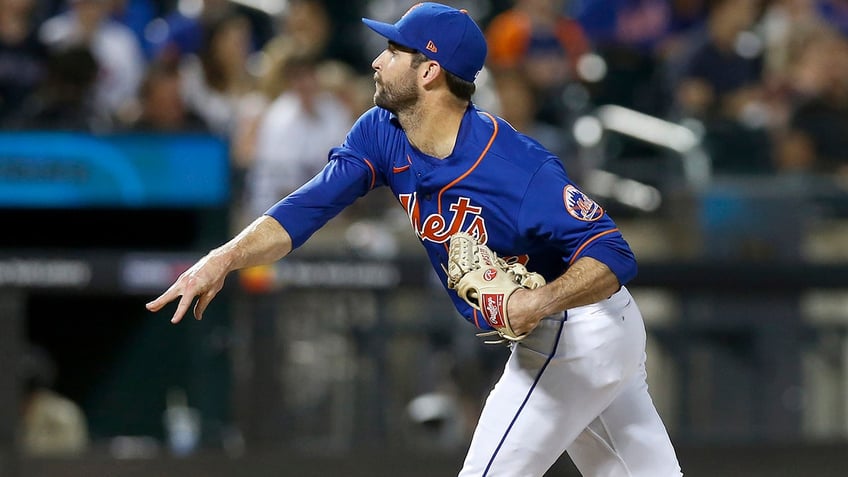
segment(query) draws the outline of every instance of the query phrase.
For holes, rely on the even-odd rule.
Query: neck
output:
[[[451,98],[447,100],[438,98],[432,101],[423,98],[416,105],[404,111],[398,112],[397,117],[411,144],[422,152],[436,158],[443,159],[449,156],[453,151],[461,122],[467,107],[469,103]]]

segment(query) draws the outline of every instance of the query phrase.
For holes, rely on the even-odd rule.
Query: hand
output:
[[[510,297],[507,303],[507,314],[510,325],[516,334],[520,335],[531,332],[539,323],[543,317],[539,315],[539,307],[536,303],[536,299],[539,289],[532,290],[523,288],[515,291]]]
[[[208,254],[183,273],[177,279],[164,293],[154,300],[146,304],[146,308],[150,311],[155,312],[178,297],[182,297],[170,322],[175,324],[181,321],[193,301],[198,298],[193,310],[194,317],[198,320],[202,319],[202,315],[209,304],[222,288],[226,277],[230,270],[226,265],[224,260],[218,255]]]

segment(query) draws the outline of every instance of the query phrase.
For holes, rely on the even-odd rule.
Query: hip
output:
[[[644,323],[640,312],[628,290],[624,287],[608,298],[595,303],[567,310],[566,312],[544,318],[539,324],[519,345],[536,352],[561,358],[571,359],[592,354],[612,348],[631,349],[635,352],[644,350],[646,336]]]

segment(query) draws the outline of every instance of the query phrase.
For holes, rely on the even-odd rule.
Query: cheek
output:
[[[392,82],[396,84],[415,82],[415,70],[411,69],[408,62],[405,62],[394,59],[384,66],[383,73],[384,78],[391,78]]]

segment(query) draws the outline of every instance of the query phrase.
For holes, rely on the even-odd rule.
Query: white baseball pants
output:
[[[568,310],[565,322],[561,316],[547,318],[526,338],[514,346],[502,376],[487,398],[459,477],[542,477],[566,450],[584,477],[678,477],[682,475],[672,444],[648,392],[645,365],[646,331],[640,311],[625,287],[614,295],[598,303]]]

